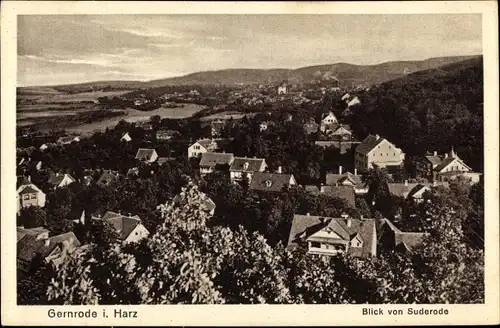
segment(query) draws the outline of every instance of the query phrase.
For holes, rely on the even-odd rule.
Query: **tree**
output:
[[[375,210],[380,210],[383,214],[390,211],[391,207],[390,199],[391,197],[389,189],[388,184],[390,180],[386,173],[381,170],[378,166],[374,165],[372,168],[364,172],[362,176],[362,181],[368,188],[367,201],[372,205]]]
[[[279,257],[267,243],[263,237],[256,234],[251,235],[241,229],[234,231],[221,227],[208,228],[207,223],[209,217],[203,209],[202,198],[196,187],[190,183],[179,195],[185,200],[185,207],[170,203],[159,206],[160,214],[164,221],[154,234],[140,243],[127,246],[114,244],[104,250],[99,250],[92,244],[85,249],[69,253],[66,260],[58,270],[48,289],[49,300],[66,304],[132,304],[139,303],[146,304],[209,303],[286,303],[291,300],[286,284],[285,270]]]
[[[32,206],[28,207],[24,207],[22,208],[18,217],[18,225],[23,226],[26,228],[45,227],[47,226],[47,215],[44,209],[37,206]]]

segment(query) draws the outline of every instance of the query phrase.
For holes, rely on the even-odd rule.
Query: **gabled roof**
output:
[[[27,235],[35,236],[39,236],[41,234],[46,233],[50,233],[48,232],[50,231],[43,227],[39,227],[27,229],[21,227],[17,227],[17,241],[18,241]]]
[[[337,128],[332,134],[333,135],[352,135],[351,131],[347,130],[346,128],[341,126],[342,127]]]
[[[250,184],[249,189],[254,190],[268,191],[277,192],[281,191],[285,187],[290,187],[290,181],[296,182],[292,174],[268,173],[260,172],[256,172],[253,176]]]
[[[319,187],[315,185],[307,185],[303,188],[305,188],[305,191],[313,195],[318,195],[320,192]]]
[[[310,237],[322,230],[326,232],[330,231],[333,232],[332,236],[339,236],[337,237],[332,237],[336,242],[340,242],[347,245],[353,238],[359,237],[363,242],[363,247],[349,247],[348,254],[357,257],[367,257],[375,252],[376,243],[373,242],[376,240],[375,220],[371,219],[361,220],[350,218],[335,218],[315,216],[305,215],[294,215],[290,232],[287,248],[293,248],[297,246],[302,242],[306,241]],[[323,238],[321,241],[327,241],[329,238],[327,234],[322,234],[324,235],[313,239]],[[343,240],[337,240],[339,237]],[[350,222],[350,227],[348,221]]]
[[[440,164],[436,167],[434,169],[435,171],[440,172],[455,161],[455,160],[470,170],[470,167],[465,164],[460,158],[456,157],[446,157],[448,158],[444,158]]]
[[[114,212],[109,211],[101,218],[113,225],[119,236],[119,239],[123,240],[127,239],[130,234],[137,226],[137,225],[141,224],[141,219],[137,216],[130,217],[119,214]]]
[[[207,153],[203,153],[200,162],[199,166],[208,167],[213,167],[217,165],[222,165],[226,164],[231,165],[234,159],[234,155],[231,153],[225,153],[205,152]]]
[[[337,183],[340,185],[342,185],[346,179],[352,182],[355,186],[359,188],[364,187],[364,182],[363,184],[361,175],[355,175],[349,172],[346,172],[342,174],[328,173],[326,175],[325,184],[328,185],[334,185]]]
[[[37,235],[26,235],[21,239],[17,243],[17,258],[26,262],[31,262],[39,254],[43,259],[50,254],[59,244],[65,241],[69,243],[68,247],[77,247],[81,245],[79,241],[73,232],[69,232],[63,234],[48,238],[49,243],[47,245],[45,240],[37,239]]]
[[[388,185],[390,193],[396,196],[406,198],[412,189],[413,189],[419,184],[417,183],[388,183]]]
[[[384,223],[391,229],[394,234],[394,246],[397,248],[404,247],[402,248],[406,250],[411,251],[416,247],[420,245],[424,239],[427,233],[419,232],[404,232],[399,229],[389,220],[384,218],[382,221]]]
[[[35,189],[30,185],[31,186],[27,186],[20,191],[19,193],[20,195],[25,194],[27,194],[38,193],[39,191]]]
[[[156,152],[156,150],[155,149],[139,148],[135,157],[135,159],[142,160],[150,160]]]
[[[71,175],[67,174],[61,174],[57,175],[51,175],[48,181],[48,183],[53,185],[56,186],[60,185],[62,181],[63,181],[65,177],[68,177],[70,180],[75,181],[75,180]]]
[[[423,157],[428,160],[433,166],[434,167],[438,165],[442,162],[442,157],[438,155],[427,155]]]
[[[328,117],[332,116],[335,120],[337,120],[336,116],[332,113],[334,112],[329,112],[327,113],[322,113],[321,118],[322,121]]]
[[[407,196],[408,197],[412,197],[423,192],[425,193],[426,190],[430,190],[430,187],[422,184],[418,184],[413,188],[411,189]]]
[[[265,159],[258,158],[236,157],[235,157],[233,162],[231,165],[230,170],[233,171],[254,172],[258,172],[261,168],[262,164],[265,164]],[[248,165],[246,171],[244,167],[246,162]]]
[[[358,146],[355,151],[362,153],[364,155],[368,154],[371,151],[386,139],[382,138],[383,137],[378,137],[374,135],[370,135],[364,139]]]
[[[355,207],[355,192],[354,187],[350,186],[321,186],[321,193],[333,198],[338,198],[346,200],[348,204],[352,206],[353,207]]]

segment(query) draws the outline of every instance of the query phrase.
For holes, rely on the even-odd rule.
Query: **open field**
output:
[[[229,118],[236,119],[240,119],[244,117],[246,115],[247,117],[251,117],[255,115],[257,113],[244,113],[233,111],[226,111],[222,112],[203,117],[200,119],[203,121],[218,119],[231,119]]]
[[[94,122],[66,128],[65,130],[69,132],[82,133],[86,133],[90,131],[101,130],[105,129],[107,127],[114,127],[120,120],[124,119],[129,122],[136,122],[149,120],[150,117],[154,115],[158,115],[162,118],[172,118],[177,119],[186,118],[203,109],[203,106],[194,104],[184,104],[185,108],[161,108],[151,111],[141,111],[133,109],[125,109],[126,115],[103,120],[98,122]]]

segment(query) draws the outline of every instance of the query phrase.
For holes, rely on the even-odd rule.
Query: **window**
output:
[[[23,199],[25,200],[29,200],[29,194],[25,194],[27,195],[23,195]]]
[[[311,247],[317,248],[321,248],[321,243],[317,242],[311,242]]]
[[[31,194],[31,199],[36,199],[36,197],[37,199],[36,194]]]
[[[380,153],[380,156],[383,156],[383,153]]]

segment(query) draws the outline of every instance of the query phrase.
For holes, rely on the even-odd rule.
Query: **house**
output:
[[[308,193],[312,195],[317,196],[320,194],[320,189],[315,185],[305,185],[304,188],[304,190]]]
[[[132,167],[134,168],[130,168],[127,172],[127,176],[131,176],[133,175],[138,176],[139,174],[139,169],[136,167]]]
[[[136,98],[138,99],[134,99],[134,105],[137,106],[141,106],[147,103],[149,103],[149,100],[148,100],[144,98]]]
[[[334,131],[338,126],[338,121],[336,117],[332,112],[327,112],[329,113],[323,113],[321,117],[320,131],[326,133]]]
[[[293,185],[297,184],[293,174],[274,173],[262,172],[255,172],[248,189],[270,192],[278,192],[282,191],[284,187],[288,188]]]
[[[246,177],[250,183],[251,183],[254,172],[264,172],[267,166],[264,159],[257,158],[235,157],[230,167],[230,177],[232,182],[242,181]]]
[[[29,176],[28,178],[24,178],[19,182],[16,193],[17,193],[17,211],[19,212],[21,208],[32,206],[44,207],[46,200],[46,196],[44,192],[31,182],[31,178]]]
[[[28,233],[17,241],[17,263],[18,269],[22,272],[29,272],[43,264],[43,263],[51,265],[55,268],[63,261],[67,251],[79,247],[81,244],[73,232],[69,232],[55,236],[49,238],[47,233],[36,234]]]
[[[313,118],[309,118],[311,119],[303,125],[304,130],[307,135],[312,134],[317,132],[319,128],[319,124],[317,124]]]
[[[217,145],[216,144],[212,139],[202,139],[197,141],[188,147],[188,158],[197,157],[201,156],[202,154],[207,152],[211,152],[215,150]]]
[[[386,248],[390,250],[394,250],[406,253],[410,253],[414,251],[417,247],[421,245],[423,241],[427,234],[423,232],[404,232],[399,229],[389,220],[384,218],[382,219],[381,230],[382,228],[381,242],[384,246]]]
[[[368,188],[362,180],[362,176],[357,174],[357,169],[354,170],[354,174],[348,172],[342,173],[342,166],[339,166],[338,173],[326,173],[325,185],[330,186],[351,186],[354,188],[355,194],[360,195],[368,193]]]
[[[345,141],[351,141],[352,137],[352,132],[348,130],[345,126],[341,126],[339,127],[331,133],[330,137],[332,140]]]
[[[210,173],[214,171],[219,167],[225,165],[229,167],[233,163],[234,159],[234,155],[231,153],[223,153],[207,152],[203,153],[199,164],[200,170],[200,174],[203,176]]]
[[[356,203],[355,190],[353,186],[343,185],[334,185],[330,186],[326,185],[322,185],[320,188],[320,194],[322,194],[332,198],[336,198],[344,200],[351,208],[355,208]]]
[[[469,166],[465,164],[461,158],[456,154],[452,148],[450,152],[439,156],[435,150],[432,154],[428,154],[417,160],[416,165],[417,176],[425,178],[431,181],[450,181],[460,177],[464,178],[472,183],[478,183],[482,173],[473,172]]]
[[[126,216],[119,213],[109,211],[104,214],[102,220],[109,222],[114,228],[118,234],[118,239],[125,243],[136,242],[148,236],[149,232],[142,223],[141,219],[137,216]]]
[[[347,94],[344,94],[341,98],[342,101],[346,101],[351,97],[349,93],[345,93]]]
[[[277,95],[283,95],[287,94],[287,84],[286,82],[282,82],[278,87],[277,93],[279,94]]]
[[[24,236],[29,235],[37,237],[39,239],[44,239],[48,238],[50,232],[46,228],[42,227],[31,228],[27,229],[21,226],[19,228],[19,226],[15,229],[17,229],[17,241],[21,240]]]
[[[130,142],[132,139],[129,133],[127,132],[121,137],[120,141]]]
[[[219,137],[221,136],[225,126],[225,121],[219,119],[211,122],[211,136],[214,137]]]
[[[142,161],[148,163],[152,163],[156,161],[158,157],[158,155],[155,149],[139,148],[135,157],[136,160]]]
[[[355,219],[345,215],[340,218],[335,218],[296,214],[293,218],[287,248],[291,250],[303,246],[307,247],[308,254],[312,254],[330,256],[341,254],[359,258],[369,258],[377,255],[377,236],[375,220],[371,219]]]
[[[433,183],[411,183],[406,180],[402,183],[388,183],[389,190],[392,195],[406,199],[410,198],[417,202],[421,202],[426,191],[429,191],[431,187],[443,186],[447,188],[450,185],[446,182],[438,182],[434,181]]]
[[[348,108],[356,105],[360,104],[361,102],[357,96],[347,102],[347,106]]]
[[[58,144],[62,145],[66,145],[70,144],[74,141],[75,141],[73,137],[69,136],[63,136],[65,137],[60,137],[57,141]],[[79,140],[78,138],[78,140],[77,143]]]
[[[157,141],[158,140],[171,140],[172,138],[180,136],[180,135],[179,131],[173,130],[158,130],[156,134]]]
[[[357,147],[355,153],[355,168],[359,170],[366,170],[372,168],[374,164],[380,167],[384,167],[401,166],[405,158],[405,155],[400,148],[398,148],[393,144],[384,138],[383,138],[378,135],[368,135]]]
[[[103,172],[97,181],[96,184],[102,187],[107,186],[114,182],[118,180],[119,176],[119,173],[115,171],[109,170],[104,170]]]
[[[72,176],[68,174],[52,173],[48,179],[48,183],[55,189],[67,186],[77,181],[76,180],[76,179],[72,177]]]
[[[215,212],[216,204],[204,193],[200,193],[200,195],[202,199],[202,206],[203,210],[207,212],[210,216],[213,216]],[[185,202],[180,195],[176,195],[173,199],[172,201],[177,205],[185,205]]]

